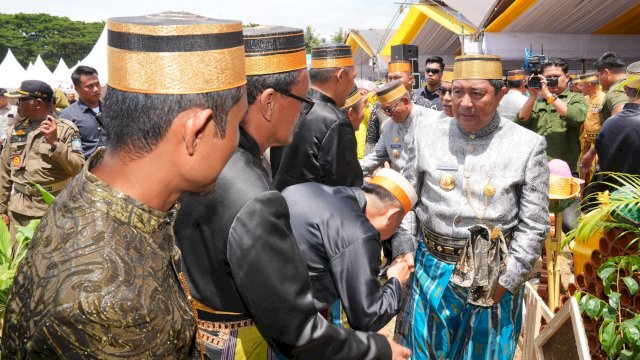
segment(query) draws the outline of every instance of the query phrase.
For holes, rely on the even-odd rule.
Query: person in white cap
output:
[[[377,279],[381,263],[381,240],[388,240],[399,226],[404,216],[417,201],[417,194],[409,182],[396,171],[382,168],[375,177],[361,188],[353,187],[330,187],[315,183],[300,184],[285,189],[282,194],[287,202],[291,216],[292,229],[308,268],[312,284],[314,300],[319,311],[335,323],[336,315],[330,315],[334,304],[340,299],[350,327],[357,330],[378,331],[384,326],[401,310],[402,298],[402,287],[406,285],[411,271],[405,261],[395,261],[387,271],[388,281],[382,287]]]

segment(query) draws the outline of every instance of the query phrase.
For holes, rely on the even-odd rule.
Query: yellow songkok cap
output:
[[[112,18],[107,21],[108,41],[107,51],[109,78],[108,85],[116,89],[129,92],[153,94],[188,94],[214,92],[238,87],[246,83],[244,59],[244,50],[242,32],[242,23],[238,21],[212,19],[185,12],[166,12],[145,16]]]
[[[521,81],[526,79],[526,75],[524,70],[509,70],[507,74],[507,81]]]
[[[594,72],[590,73],[588,73],[580,75],[578,75],[577,81],[574,81],[574,83],[589,82],[595,81],[599,81],[599,79],[596,73]]]
[[[246,76],[257,75],[272,74],[297,70],[307,68],[306,55],[304,43],[304,30],[279,26],[258,26],[260,27],[246,28],[243,31],[244,37]]]
[[[340,68],[354,66],[354,62],[350,45],[338,44],[323,44],[311,50],[311,69],[334,68]]]
[[[441,81],[447,83],[452,83],[453,79],[453,75],[454,67],[453,65],[448,65],[446,66],[445,66],[443,74],[442,79]]]
[[[453,80],[470,80],[474,79],[485,80],[503,80],[502,67],[499,56],[495,55],[475,55],[467,55],[457,56],[455,59]]]
[[[411,73],[413,72],[412,68],[412,64],[410,61],[404,60],[395,60],[388,63],[388,73],[392,73],[401,72]]]
[[[371,179],[370,184],[374,184],[382,187],[389,191],[400,203],[405,213],[411,210],[416,203],[418,199],[417,193],[411,184],[401,174],[394,170],[386,168],[383,168],[378,171],[375,176]]]
[[[344,105],[340,108],[342,109],[346,109],[352,106],[362,99],[362,94],[358,88],[357,86],[354,86],[348,96],[346,100]]]
[[[402,81],[398,79],[386,84],[377,91],[376,94],[380,103],[383,104],[387,104],[392,102],[400,98],[405,95],[407,91]]]

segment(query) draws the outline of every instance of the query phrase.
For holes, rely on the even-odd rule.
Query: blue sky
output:
[[[226,1],[214,0],[181,0],[177,1],[159,0],[78,0],[74,1],[64,0],[41,0],[28,2],[20,1],[4,1],[0,8],[0,12],[9,14],[21,12],[30,13],[46,13],[59,16],[66,16],[74,20],[95,21],[117,16],[126,16],[150,14],[170,10],[188,11],[201,15],[215,18],[241,20],[245,23],[253,22],[268,25],[279,25],[303,28],[309,24],[322,36],[327,38],[341,27],[345,30],[351,29],[386,28],[399,6],[392,0],[330,0],[308,1],[278,0],[230,0]]]

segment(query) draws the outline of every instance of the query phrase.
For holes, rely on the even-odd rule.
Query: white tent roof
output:
[[[71,70],[67,66],[63,59],[61,57],[57,66],[52,75],[51,86],[53,87],[57,87],[61,86],[65,88],[70,87],[71,83]]]
[[[108,79],[107,52],[107,30],[106,25],[98,40],[89,54],[81,61],[72,68],[73,71],[78,65],[84,65],[89,66],[95,68],[98,72],[98,76],[100,81],[103,85],[107,83]]]
[[[38,80],[43,81],[47,83],[51,83],[52,75],[51,71],[47,67],[44,63],[40,55],[38,55],[36,60],[32,68],[28,69],[26,74],[24,80]]]
[[[34,66],[32,62],[30,61],[27,67],[26,71],[30,71],[33,67]]]
[[[467,0],[443,0],[447,5],[461,13],[472,25],[478,28],[484,25],[483,22],[490,16],[498,1],[494,0],[475,0],[471,1]]]
[[[0,87],[7,89],[14,89],[19,87],[21,82],[24,78],[26,71],[19,63],[9,48],[4,59],[0,65]]]

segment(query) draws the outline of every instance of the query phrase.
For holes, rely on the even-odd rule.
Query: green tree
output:
[[[330,38],[331,42],[334,43],[341,44],[345,42],[345,35],[344,31],[342,27],[340,27]]]
[[[312,48],[316,47],[318,45],[323,42],[324,42],[324,39],[319,38],[317,34],[315,34],[315,30],[310,26],[307,26],[304,31],[305,48],[307,53],[310,53]]]
[[[25,68],[29,61],[35,61],[39,53],[46,65],[53,70],[61,57],[71,67],[88,55],[98,39],[105,25],[103,21],[90,23],[79,21],[73,21],[66,17],[61,17],[44,14],[20,14],[0,14],[0,62],[5,56],[9,47],[17,59]]]

